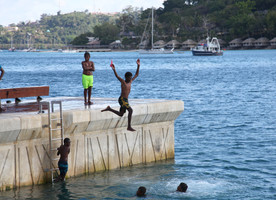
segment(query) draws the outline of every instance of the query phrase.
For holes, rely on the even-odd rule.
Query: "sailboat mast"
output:
[[[11,35],[11,49],[13,46],[13,37]]]
[[[153,36],[154,32],[153,34],[154,30],[154,24],[153,20],[154,14],[154,9],[152,6],[152,32],[151,37],[152,35],[151,41],[151,45],[153,50]]]

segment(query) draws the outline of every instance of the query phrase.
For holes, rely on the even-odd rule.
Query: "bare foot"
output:
[[[110,106],[107,106],[105,109],[101,110],[101,112],[108,111],[110,110]]]
[[[88,105],[92,105],[94,103],[90,101],[89,100]]]
[[[88,102],[84,102],[84,105],[88,105]]]
[[[131,132],[136,131],[136,130],[131,127],[128,127],[127,130],[129,131],[133,131]]]

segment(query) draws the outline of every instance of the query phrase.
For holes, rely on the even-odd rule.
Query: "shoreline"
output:
[[[72,50],[68,52],[63,52],[59,50],[45,49],[41,49],[43,50],[38,49],[37,51],[31,51],[29,52],[38,53],[82,53],[87,51],[90,52],[139,52],[139,49],[131,49],[127,50],[121,49],[90,49],[76,50]],[[269,48],[222,48],[223,51],[227,51],[232,50],[230,51],[248,50],[276,50],[276,47],[271,47]],[[189,52],[192,50],[186,49],[175,49],[174,52],[178,53],[185,52]],[[0,53],[7,52],[12,52],[7,49],[0,49]],[[13,52],[23,52],[30,53],[20,49]]]

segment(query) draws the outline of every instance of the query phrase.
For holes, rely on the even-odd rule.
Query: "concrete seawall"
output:
[[[126,130],[127,122],[127,112],[123,117],[119,117],[110,112],[99,112],[108,105],[118,110],[117,99],[110,99],[94,98],[94,105],[86,108],[84,107],[82,98],[52,98],[45,101],[59,100],[63,100],[63,116],[65,137],[71,138],[71,150],[68,161],[69,167],[67,177],[77,176],[81,174],[130,166],[141,163],[145,163],[174,158],[174,120],[184,111],[184,105],[183,101],[160,100],[139,100],[131,99],[130,103],[134,111],[132,121],[132,125],[136,132],[130,132]],[[49,142],[48,113],[38,114],[36,112],[23,113],[4,113],[0,114],[0,190],[4,190],[20,186],[40,184],[50,180],[50,172],[45,172],[50,166],[49,153],[48,148]],[[57,117],[60,113],[54,112],[51,117]],[[56,168],[57,161],[53,163]],[[58,124],[53,124],[54,128]],[[61,145],[57,142],[56,146]]]

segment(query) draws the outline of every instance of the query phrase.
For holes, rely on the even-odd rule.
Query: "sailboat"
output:
[[[16,51],[15,47],[13,47],[13,37],[11,35],[11,48],[9,48],[9,51],[12,52]]]
[[[152,23],[151,38],[151,49],[147,50],[145,49],[141,49],[139,50],[139,54],[173,54],[174,52],[173,53],[174,48],[170,49],[172,50],[167,50],[163,48],[155,48],[153,43],[154,27],[154,10],[152,7]]]

